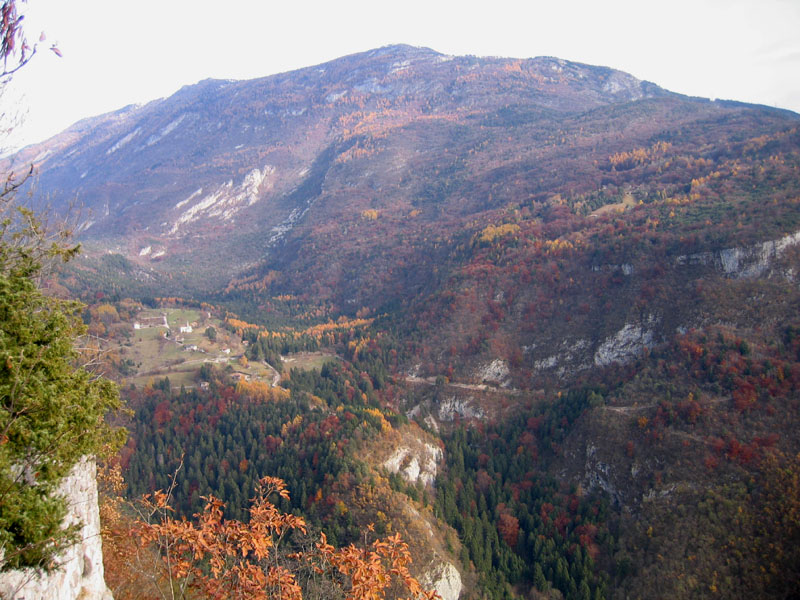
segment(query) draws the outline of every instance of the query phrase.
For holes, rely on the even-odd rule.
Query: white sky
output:
[[[27,115],[6,146],[38,141],[57,133],[79,119],[169,95],[184,85],[209,77],[247,79],[312,65],[347,54],[395,43],[425,46],[444,53],[519,57],[550,56],[617,68],[682,94],[755,102],[800,111],[800,0],[481,0],[393,0],[215,0],[28,0],[24,6],[28,36],[34,42],[42,30],[48,35],[34,61],[18,74],[2,99],[2,110],[22,109]],[[55,42],[63,53],[61,60],[46,49]]]

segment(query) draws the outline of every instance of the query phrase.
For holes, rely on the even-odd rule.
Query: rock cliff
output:
[[[458,600],[462,591],[463,587],[460,573],[452,563],[445,561],[439,561],[431,564],[422,578],[421,583],[427,588],[435,590],[443,600]]]
[[[78,543],[71,547],[59,558],[61,567],[49,573],[38,574],[32,569],[8,572],[0,576],[0,598],[12,600],[114,600],[104,581],[104,575],[95,464],[93,460],[84,459],[76,465],[60,486],[60,492],[67,499],[68,509],[66,524],[82,523]]]

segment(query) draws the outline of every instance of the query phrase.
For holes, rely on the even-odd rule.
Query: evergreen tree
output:
[[[85,332],[80,304],[45,296],[37,286],[46,262],[71,258],[79,249],[64,245],[62,236],[50,239],[32,212],[14,205],[8,186],[2,200],[5,214],[0,224],[0,545],[4,550],[1,569],[25,566],[50,567],[53,554],[73,540],[74,529],[61,529],[66,510],[64,499],[53,495],[61,480],[83,456],[96,453],[102,445],[120,436],[104,424],[104,415],[119,405],[116,385],[74,365],[81,359],[74,347],[75,339]]]

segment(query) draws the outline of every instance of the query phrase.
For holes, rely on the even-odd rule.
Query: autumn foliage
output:
[[[204,510],[192,520],[173,518],[169,493],[159,491],[144,497],[142,515],[130,532],[160,557],[159,589],[169,589],[180,598],[199,597],[215,599],[258,599],[277,598],[299,600],[304,597],[304,585],[298,573],[311,573],[315,579],[324,581],[323,588],[316,582],[315,591],[325,597],[340,597],[350,600],[382,600],[389,591],[404,595],[411,599],[438,599],[438,593],[425,591],[410,572],[411,557],[407,545],[398,534],[374,541],[362,548],[351,545],[338,550],[329,544],[325,535],[302,551],[286,552],[281,546],[292,532],[308,533],[303,517],[283,513],[268,499],[274,495],[289,500],[289,494],[283,481],[277,478],[265,477],[259,481],[250,509],[250,523],[223,519],[224,502],[207,496]],[[135,594],[129,592],[117,597],[141,597],[141,589]]]

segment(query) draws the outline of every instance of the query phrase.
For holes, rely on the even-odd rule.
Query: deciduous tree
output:
[[[289,494],[283,480],[265,476],[260,481],[251,505],[249,523],[223,519],[224,503],[213,497],[208,497],[204,510],[192,521],[172,517],[168,493],[160,491],[145,497],[145,517],[137,523],[136,530],[141,540],[156,547],[163,559],[163,579],[170,582],[168,587],[184,598],[199,592],[203,597],[217,599],[241,598],[254,599],[280,598],[295,600],[303,599],[303,589],[296,573],[310,571],[325,582],[330,594],[350,600],[383,600],[389,590],[407,594],[409,598],[421,600],[439,598],[435,592],[425,591],[409,570],[411,559],[408,547],[397,534],[374,542],[361,548],[351,545],[339,550],[328,544],[324,533],[311,551],[288,554],[278,552],[282,542],[291,531],[307,532],[303,517],[281,513],[269,499],[272,494],[289,500]]]

